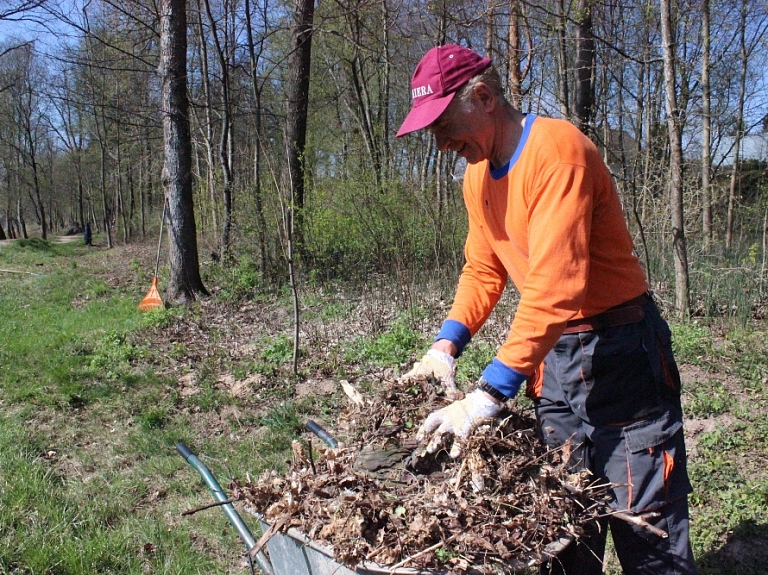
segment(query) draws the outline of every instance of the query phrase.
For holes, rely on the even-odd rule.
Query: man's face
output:
[[[432,125],[426,128],[435,135],[437,145],[439,150],[450,150],[467,159],[469,163],[475,163],[488,158],[490,150],[486,119],[473,98],[466,100],[459,100],[458,95]]]

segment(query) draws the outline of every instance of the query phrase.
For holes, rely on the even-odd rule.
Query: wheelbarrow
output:
[[[298,530],[290,528],[285,532],[274,532],[264,546],[267,551],[266,555],[259,547],[256,540],[246,524],[228,499],[227,495],[206,465],[182,442],[175,447],[182,457],[201,475],[214,498],[220,505],[230,523],[236,530],[247,551],[264,575],[444,575],[449,571],[441,569],[419,569],[404,567],[395,568],[383,566],[369,562],[356,566],[355,571],[334,560],[332,550],[311,540]],[[554,557],[571,542],[571,538],[565,537],[546,545],[542,557]],[[333,448],[337,443],[328,433],[315,423],[311,421],[306,424],[308,429],[317,435]],[[272,527],[262,519],[258,511],[246,507],[245,511],[252,515],[259,523],[264,534]],[[528,562],[514,561],[505,566],[510,570],[522,569],[541,563],[533,560]]]
[[[175,448],[190,465],[200,473],[216,501],[220,503],[223,511],[245,546],[247,552],[252,556],[260,570],[266,575],[418,575],[423,574],[440,575],[443,571],[402,568],[393,570],[387,567],[370,564],[359,566],[353,570],[333,560],[333,551],[310,540],[297,530],[291,528],[285,533],[275,532],[265,545],[268,555],[261,551],[251,555],[251,551],[257,546],[257,542],[247,525],[231,503],[227,503],[228,497],[207,466],[183,443],[178,443]],[[259,522],[263,532],[269,531],[270,525],[261,519],[257,511],[246,508]]]

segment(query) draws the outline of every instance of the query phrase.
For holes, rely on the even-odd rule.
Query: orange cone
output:
[[[164,306],[161,297],[157,288],[157,277],[154,276],[151,287],[138,307],[139,311],[146,311]]]

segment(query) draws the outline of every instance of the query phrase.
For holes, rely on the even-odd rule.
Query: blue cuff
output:
[[[462,354],[464,347],[468,344],[471,339],[471,334],[468,328],[462,323],[458,321],[449,319],[444,321],[440,330],[434,340],[446,339],[452,342],[458,348],[457,358]]]
[[[518,392],[523,383],[527,380],[529,376],[523,374],[507,366],[497,359],[493,359],[492,363],[484,369],[482,376],[491,386],[509,398],[513,398]]]

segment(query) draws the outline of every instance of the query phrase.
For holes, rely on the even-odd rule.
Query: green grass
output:
[[[162,310],[143,315],[135,309],[143,293],[141,286],[115,287],[93,268],[98,266],[85,248],[36,242],[0,249],[0,268],[37,273],[0,276],[0,574],[41,574],[250,573],[238,560],[242,545],[219,509],[185,518],[180,513],[212,501],[199,475],[177,455],[173,446],[181,440],[202,453],[222,454],[244,473],[284,465],[290,440],[283,429],[265,448],[252,436],[241,445],[211,432],[189,414],[191,409],[200,414],[213,413],[225,399],[212,389],[210,398],[181,403],[173,380],[154,371],[153,365],[162,359],[142,334],[171,325],[179,316],[179,310]],[[230,477],[219,467],[223,485]]]
[[[685,323],[671,326],[673,337],[673,345],[677,361],[681,363],[698,363],[708,356],[712,351],[711,347],[712,345],[710,331],[704,326],[693,323]]]
[[[408,326],[405,320],[401,319],[394,322],[382,333],[357,337],[352,340],[346,350],[344,359],[347,363],[365,365],[372,365],[381,367],[392,366],[404,361],[414,349],[420,349],[426,346],[425,338]]]

